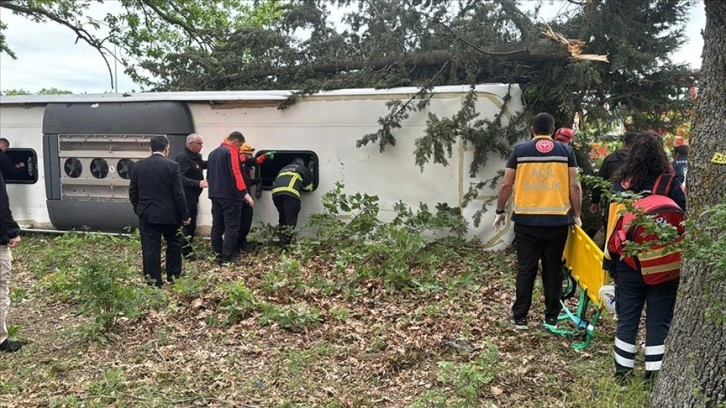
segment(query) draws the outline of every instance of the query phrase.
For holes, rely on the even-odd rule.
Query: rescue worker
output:
[[[562,142],[571,146],[574,139],[574,132],[571,128],[562,127],[557,130],[553,138],[554,140]]]
[[[183,227],[183,240],[182,253],[185,259],[192,261],[198,259],[193,251],[192,243],[195,233],[199,198],[204,188],[208,188],[208,183],[204,178],[203,171],[207,166],[207,162],[202,159],[201,152],[203,145],[203,139],[201,135],[193,133],[186,138],[186,146],[184,150],[176,156],[175,161],[179,163],[187,206],[191,220],[189,224]]]
[[[671,163],[675,174],[681,184],[685,187],[688,160],[689,146],[685,145],[681,145],[674,148],[674,159]]]
[[[267,159],[274,159],[274,151],[267,152],[257,157],[253,156],[255,148],[244,142],[240,148],[240,157],[242,169],[242,174],[246,185],[249,187],[260,181],[259,168]],[[254,212],[252,206],[243,203],[241,211],[241,216],[240,227],[237,244],[239,253],[250,249],[247,237],[250,231]],[[259,185],[257,188],[261,188]]]
[[[298,217],[301,207],[301,195],[302,191],[312,191],[314,179],[312,172],[306,167],[303,159],[299,157],[295,157],[292,162],[281,169],[277,175],[273,185],[272,193],[273,201],[277,209],[279,216],[278,232],[281,246],[285,247],[290,244],[292,237],[292,232],[297,225]]]
[[[613,176],[619,167],[620,167],[627,157],[633,144],[639,135],[639,133],[629,132],[623,136],[623,148],[619,149],[605,157],[597,174],[598,176],[606,181],[611,182]],[[590,209],[590,212],[594,214],[600,213],[602,200],[602,189],[599,187],[595,187],[592,192],[592,197]],[[607,225],[607,219],[604,220],[604,225]]]
[[[625,382],[633,376],[633,370],[637,351],[636,338],[643,308],[647,305],[647,311],[645,320],[646,336],[645,359],[645,380],[653,380],[660,369],[665,349],[665,342],[673,315],[679,282],[679,278],[653,285],[646,285],[640,270],[635,270],[616,256],[614,269],[616,304],[618,318],[614,345],[615,377],[618,382]],[[629,190],[636,192],[651,190],[660,175],[671,173],[670,165],[663,147],[662,137],[654,133],[645,133],[635,140],[625,160],[614,176],[612,189],[613,193]],[[686,207],[686,196],[679,184],[675,181],[667,195],[685,211]]]
[[[239,149],[245,141],[241,132],[236,131],[231,133],[223,143],[209,154],[207,173],[209,198],[212,202],[212,222],[211,241],[212,247],[217,256],[217,263],[222,265],[234,262],[237,251],[237,242],[239,234],[241,214],[243,202],[251,207],[255,204],[249,193],[242,174],[239,153]]]
[[[13,163],[12,161],[6,153],[10,146],[9,140],[5,138],[0,138],[0,173],[6,178],[21,177],[28,174],[25,168],[25,163],[22,162],[18,163]]]
[[[562,256],[570,225],[574,223],[581,225],[581,189],[577,177],[577,164],[573,150],[569,145],[555,142],[551,136],[554,132],[554,117],[547,113],[539,113],[533,119],[531,130],[534,139],[515,146],[506,166],[497,201],[494,228],[498,230],[505,223],[505,207],[510,197],[514,193],[512,221],[514,225],[518,266],[516,281],[516,298],[512,307],[512,324],[519,330],[528,330],[528,317],[539,262],[542,261],[542,276],[546,307],[544,321],[546,328],[556,329],[557,320],[561,310],[560,299],[562,280]]]

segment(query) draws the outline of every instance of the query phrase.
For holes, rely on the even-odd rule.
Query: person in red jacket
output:
[[[234,262],[237,252],[237,244],[240,228],[241,215],[243,203],[253,208],[254,202],[248,191],[242,172],[239,150],[245,140],[244,135],[240,132],[236,131],[231,133],[223,143],[209,154],[207,164],[208,193],[212,204],[212,220],[211,241],[212,247],[217,256],[217,262],[221,265]]]
[[[12,264],[12,258],[10,248],[16,247],[20,244],[21,240],[19,235],[20,229],[18,225],[14,220],[9,205],[9,198],[4,179],[0,173],[0,351],[5,352],[14,352],[19,350],[22,346],[21,342],[8,339],[8,332],[6,324],[6,319],[10,305],[9,289],[11,276]]]

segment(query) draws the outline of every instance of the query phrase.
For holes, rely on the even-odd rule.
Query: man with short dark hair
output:
[[[279,171],[273,184],[272,195],[273,201],[277,209],[279,216],[278,232],[281,246],[285,247],[290,244],[292,237],[292,233],[297,224],[298,219],[298,215],[301,209],[301,195],[302,191],[312,191],[314,181],[314,177],[312,173],[305,165],[305,161],[299,157],[295,157],[291,163],[284,167]]]
[[[16,247],[20,244],[21,240],[19,235],[20,229],[18,225],[14,220],[9,205],[9,198],[4,179],[0,173],[0,351],[5,352],[14,352],[21,349],[22,345],[19,341],[13,341],[8,338],[8,332],[6,324],[6,319],[10,306],[10,299],[9,290],[12,267],[12,258],[10,248]]]
[[[204,178],[203,171],[207,166],[207,162],[202,159],[201,152],[203,145],[203,139],[201,135],[193,133],[187,136],[185,150],[178,154],[175,160],[179,163],[187,206],[189,213],[191,222],[183,228],[183,240],[182,253],[185,259],[192,260],[196,260],[196,255],[194,254],[192,244],[196,230],[196,220],[198,212],[198,201],[203,189],[208,187],[207,181]]]
[[[516,298],[512,307],[512,322],[516,329],[524,330],[528,328],[528,312],[531,306],[533,291],[539,263],[541,261],[546,310],[544,322],[546,328],[555,329],[561,308],[560,299],[562,280],[562,256],[570,224],[581,225],[581,189],[577,177],[578,169],[573,149],[567,144],[555,142],[552,138],[554,130],[554,118],[549,113],[540,113],[534,117],[531,129],[533,139],[515,146],[506,165],[497,201],[494,228],[499,230],[505,222],[505,207],[510,197],[514,192],[512,221],[514,225],[518,267],[516,279]]]
[[[634,142],[639,135],[639,133],[629,132],[623,136],[623,148],[615,151],[605,157],[598,171],[597,175],[606,181],[610,181],[615,172],[622,164],[627,157]],[[589,209],[591,213],[596,214],[601,211],[602,189],[601,187],[595,186],[592,192],[592,197],[590,209]],[[609,186],[605,188],[609,191]],[[608,225],[606,220],[604,225]]]
[[[179,164],[168,158],[170,146],[166,136],[153,136],[150,141],[151,156],[135,163],[131,172],[129,195],[135,213],[139,218],[139,223],[142,247],[143,269],[145,277],[158,287],[162,287],[161,268],[161,240],[162,234],[167,243],[166,258],[167,282],[182,276],[182,238],[179,230],[182,225],[187,225],[191,222],[185,198]]]
[[[245,140],[241,132],[236,131],[231,133],[220,146],[209,153],[208,160],[207,173],[209,198],[212,202],[212,222],[211,241],[212,247],[217,256],[217,262],[222,265],[234,262],[237,249],[243,201],[251,207],[255,204],[247,190],[242,171],[239,150]]]
[[[686,176],[687,172],[687,165],[689,149],[689,145],[680,145],[674,148],[674,159],[672,162],[672,166],[674,170],[676,178],[678,179],[681,184],[685,187]]]

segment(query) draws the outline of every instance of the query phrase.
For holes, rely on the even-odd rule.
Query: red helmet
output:
[[[570,144],[574,138],[574,132],[573,130],[569,128],[564,127],[559,129],[555,132],[554,139],[555,140],[566,143]]]

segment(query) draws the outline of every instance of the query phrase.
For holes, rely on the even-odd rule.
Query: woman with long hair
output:
[[[659,371],[664,353],[664,346],[673,314],[679,281],[677,273],[674,279],[652,285],[646,285],[640,268],[634,269],[623,260],[616,257],[613,269],[616,287],[616,309],[618,317],[614,347],[615,369],[616,380],[623,382],[632,377],[637,349],[635,344],[639,324],[643,308],[647,303],[646,326],[645,373],[646,380],[652,380]],[[613,177],[613,185],[611,191],[615,193],[627,191],[642,194],[655,194],[654,188],[656,184],[670,186],[664,193],[685,211],[686,205],[685,194],[673,172],[665,152],[661,136],[653,132],[647,132],[637,137],[628,156]]]

